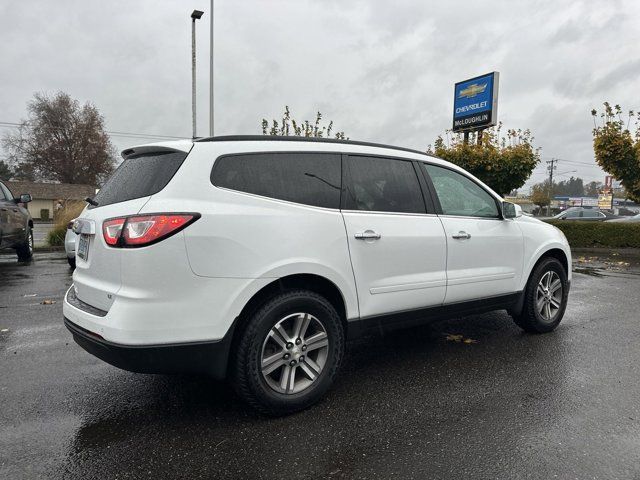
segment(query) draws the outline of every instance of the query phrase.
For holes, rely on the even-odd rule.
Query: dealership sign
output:
[[[460,82],[455,84],[454,95],[453,131],[478,130],[488,127],[493,126],[497,124],[497,106],[499,75],[498,71]]]

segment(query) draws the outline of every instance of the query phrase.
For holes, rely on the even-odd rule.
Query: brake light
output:
[[[159,213],[160,214],[143,215],[139,215],[117,218],[108,220],[103,223],[103,235],[106,243],[111,246],[127,248],[128,247],[139,247],[149,245],[158,242],[178,232],[200,218],[200,214],[194,213],[167,214]]]

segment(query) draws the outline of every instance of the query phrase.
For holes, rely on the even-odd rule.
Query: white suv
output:
[[[73,283],[64,301],[64,322],[82,348],[111,364],[130,371],[148,373],[205,372],[217,378],[230,378],[242,398],[264,413],[276,415],[303,409],[321,398],[333,382],[344,354],[345,340],[373,330],[411,326],[441,318],[507,308],[518,325],[528,332],[549,332],[558,325],[565,311],[571,276],[571,253],[566,238],[557,228],[524,215],[481,182],[455,165],[417,151],[361,142],[279,137],[217,137],[208,139],[147,145],[124,150],[124,161],[77,220],[73,230],[79,234]]]

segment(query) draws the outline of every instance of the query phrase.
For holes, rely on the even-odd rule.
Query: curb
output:
[[[44,247],[34,247],[34,253],[59,252],[64,252],[65,248],[62,246],[46,246]]]

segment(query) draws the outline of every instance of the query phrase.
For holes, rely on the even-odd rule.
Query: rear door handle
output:
[[[454,234],[453,233],[452,238],[457,239],[470,239],[471,237],[472,236],[468,233],[463,231],[461,231],[456,234]]]
[[[354,237],[359,240],[377,240],[381,238],[381,234],[371,230],[367,230],[363,232],[354,233]]]

